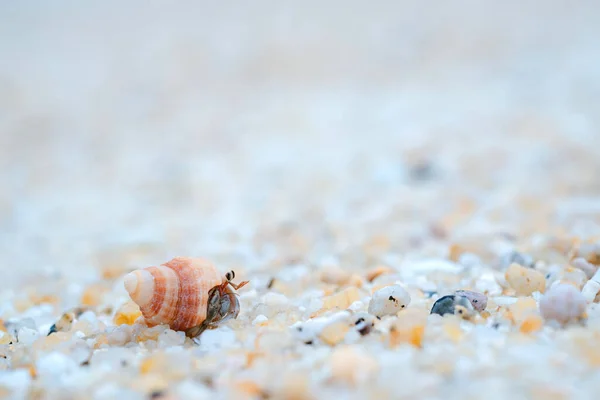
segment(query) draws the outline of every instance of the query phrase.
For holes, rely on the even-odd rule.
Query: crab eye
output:
[[[230,281],[234,279],[235,277],[235,273],[232,269],[232,271],[227,272],[225,276],[228,281]]]

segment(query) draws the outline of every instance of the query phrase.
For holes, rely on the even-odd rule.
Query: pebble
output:
[[[472,316],[474,309],[470,301],[466,297],[460,296],[451,295],[447,295],[440,298],[435,302],[431,309],[430,314],[446,315],[447,314],[458,314],[464,318],[468,318]]]
[[[326,265],[321,268],[320,280],[325,283],[339,285],[346,283],[350,278],[351,274],[341,267],[337,265]]]
[[[220,326],[215,329],[207,330],[199,337],[197,339],[200,349],[209,351],[213,351],[218,350],[226,346],[230,346],[236,342],[236,336],[234,331],[230,328],[226,326]]]
[[[132,339],[132,333],[131,329],[126,328],[131,326],[127,325],[121,325],[116,329],[112,330],[106,337],[107,343],[112,346],[122,346],[131,341]]]
[[[123,303],[116,312],[113,319],[113,323],[118,326],[119,325],[127,324],[128,325],[133,325],[138,318],[142,316],[140,309],[138,305],[131,301],[126,301],[128,302]]]
[[[28,394],[32,378],[28,370],[22,369],[15,369],[17,370],[0,371],[0,393],[7,391],[11,399],[23,399],[28,398]]]
[[[254,326],[257,326],[266,325],[266,322],[268,322],[268,318],[265,316],[261,314],[257,316],[256,316],[252,322],[253,327]]]
[[[93,391],[93,400],[110,400],[117,399],[140,400],[147,400],[146,396],[143,394],[130,389],[125,388],[121,386],[114,382],[107,382],[101,384],[98,388]]]
[[[177,384],[173,391],[178,397],[176,398],[191,398],[201,400],[209,400],[215,398],[215,394],[210,389],[205,386],[190,379],[187,379]]]
[[[5,324],[7,331],[13,335],[13,336],[17,336],[18,331],[22,328],[28,328],[33,330],[37,330],[35,321],[31,318],[24,318],[19,320],[6,322]]]
[[[310,320],[303,323],[299,322],[293,325],[291,328],[292,333],[295,339],[303,343],[308,344],[313,344],[317,339],[320,332],[325,325],[324,321],[315,319],[316,320]]]
[[[369,334],[373,329],[375,325],[376,317],[369,313],[365,312],[360,312],[352,315],[351,323],[358,332],[363,336]]]
[[[79,365],[70,357],[60,352],[50,352],[39,357],[36,363],[36,371],[38,376],[43,379],[48,379],[59,380],[65,376],[74,372],[78,369]]]
[[[334,309],[346,310],[353,302],[357,301],[361,299],[359,288],[352,286],[332,295],[328,296],[323,299],[322,310],[324,311]]]
[[[484,311],[487,306],[487,296],[481,293],[473,291],[467,290],[458,290],[453,294],[467,298],[471,303],[474,309],[480,312]]]
[[[27,327],[21,327],[18,332],[17,334],[17,338],[18,342],[23,344],[26,345],[30,345],[34,343],[40,336],[40,334],[37,330],[31,329]]]
[[[540,272],[536,270],[524,267],[520,265],[513,263],[508,268],[505,273],[505,278],[511,288],[515,290],[516,294],[520,296],[528,296],[537,291],[543,293],[546,287],[546,283],[545,276]]]
[[[508,268],[511,264],[515,263],[524,267],[531,268],[535,267],[535,261],[531,255],[525,254],[519,252],[515,250],[506,253],[501,256],[500,261],[500,265],[502,269]]]
[[[567,283],[572,285],[577,287],[580,291],[588,280],[586,273],[580,269],[568,266],[564,271],[559,281],[561,283]]]
[[[567,284],[558,284],[551,287],[545,295],[541,299],[539,303],[539,307],[542,317],[548,321],[555,321],[563,325],[565,325],[571,322],[580,321],[585,318],[587,302],[585,298],[574,286]]]
[[[597,301],[597,297],[600,292],[600,268],[594,275],[584,286],[582,290],[582,294],[584,297],[587,303],[591,303]]]
[[[347,322],[342,321],[338,321],[327,325],[322,329],[318,336],[321,341],[326,344],[332,346],[336,345],[342,342],[350,330],[350,327]]]
[[[366,275],[365,274],[367,282],[372,282],[378,277],[385,274],[394,274],[396,271],[390,267],[381,265],[382,266],[377,266],[367,270]]]
[[[571,263],[572,266],[581,270],[585,273],[589,280],[590,279],[591,279],[597,271],[598,267],[585,259],[581,257],[579,257],[572,260]]]
[[[285,295],[273,292],[267,292],[263,297],[262,301],[267,307],[274,308],[281,310],[288,306],[289,300]]]
[[[109,348],[98,350],[96,350],[90,360],[90,365],[98,368],[119,369],[129,365],[133,365],[137,358],[135,352],[131,349],[116,348]]]
[[[331,377],[333,381],[342,382],[353,385],[358,385],[367,382],[377,371],[379,367],[376,359],[360,347],[354,346],[341,346],[334,350],[330,357],[330,363]]]
[[[368,310],[369,313],[377,317],[382,317],[388,315],[395,315],[400,311],[404,310],[410,303],[411,299],[409,293],[402,287],[398,285],[391,285],[380,289],[373,293],[372,297],[369,303]]]
[[[595,243],[585,243],[580,246],[576,253],[578,256],[583,258],[590,263],[596,265],[600,265],[600,241]]]
[[[14,336],[7,332],[0,331],[0,345],[3,345],[17,342],[16,338]]]
[[[185,333],[178,331],[174,331],[170,329],[165,329],[158,337],[158,344],[159,348],[167,348],[175,346],[180,346],[184,344],[185,340]]]
[[[108,293],[109,289],[105,283],[96,283],[87,287],[84,291],[81,298],[81,304],[85,306],[94,307],[99,305],[103,300],[105,295]]]
[[[397,320],[393,322],[389,328],[389,347],[394,348],[403,344],[408,344],[418,348],[422,347],[428,316],[427,310],[409,309],[407,311],[400,314],[399,315]]]
[[[528,297],[521,297],[514,303],[508,306],[508,310],[506,314],[511,323],[519,327],[519,330],[524,333],[529,333],[537,331],[543,326],[543,321],[538,310],[538,305],[535,299]]]
[[[70,330],[73,322],[75,318],[74,313],[68,312],[63,314],[57,322],[51,326],[48,332],[48,335],[58,332],[65,332]]]

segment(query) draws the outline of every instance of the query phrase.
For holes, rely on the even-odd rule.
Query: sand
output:
[[[226,5],[109,0],[91,5],[78,2],[13,2],[0,5],[0,264],[2,268],[0,394],[10,398],[216,398],[596,399],[598,390],[600,316],[595,299],[600,220],[600,55],[597,50],[599,7],[596,3],[463,1],[433,4],[409,0],[368,5],[357,1],[319,3],[263,2]],[[148,328],[123,287],[123,276],[133,269],[162,264],[177,256],[203,257],[251,284],[240,290],[241,315],[194,340],[164,327]],[[539,310],[543,292],[563,283],[575,286],[585,299],[584,314],[565,306],[566,323],[561,325]],[[466,315],[428,315],[435,300],[461,289],[487,294],[486,311],[465,310]],[[374,292],[396,284],[410,295],[410,303],[398,313],[377,318],[367,313]],[[520,269],[535,283],[507,274]],[[53,324],[62,329],[46,337]]]

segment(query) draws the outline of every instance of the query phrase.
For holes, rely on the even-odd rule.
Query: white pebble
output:
[[[253,320],[252,325],[255,326],[264,322],[268,321],[268,318],[265,316],[261,314],[257,316],[255,316],[257,317]]]
[[[230,346],[235,343],[236,339],[236,335],[234,331],[230,328],[223,326],[216,329],[207,330],[203,332],[197,340],[200,349],[206,351],[213,351],[218,350],[224,347]]]
[[[16,369],[18,370],[7,371],[3,371],[0,374],[0,388],[8,389],[11,395],[10,398],[17,399],[24,399],[28,397],[29,388],[31,381],[31,377],[29,371],[25,369]]]
[[[86,337],[86,334],[83,332],[79,330],[78,330],[74,332],[74,336],[75,336],[82,339]]]
[[[288,298],[284,295],[277,293],[273,292],[269,292],[264,295],[263,299],[263,303],[265,303],[268,307],[272,307],[281,308],[287,306],[289,302]]]
[[[394,285],[390,286],[387,286],[375,292],[372,297],[368,308],[368,312],[376,316],[381,317],[387,315],[395,315],[400,311],[404,309],[409,305],[411,298],[407,291],[399,285]]]
[[[174,346],[180,346],[184,344],[185,340],[185,333],[171,330],[172,329],[167,329],[160,334],[158,338],[158,344],[159,348],[168,348]]]
[[[94,391],[93,398],[95,400],[129,399],[130,400],[143,400],[147,397],[143,394],[120,386],[113,382],[109,382],[100,387]]]
[[[550,321],[554,320],[563,325],[576,320],[583,318],[586,310],[586,301],[583,295],[573,286],[569,284],[555,284],[548,291],[540,300],[539,306],[541,314],[545,320]]]
[[[94,312],[90,311],[86,311],[80,315],[78,319],[78,320],[82,321],[86,321],[91,323],[92,324],[96,324],[98,320],[96,315]]]
[[[112,332],[107,336],[108,344],[115,346],[120,346],[124,345],[131,340],[131,327],[128,325],[121,325]]]
[[[600,268],[587,283],[583,286],[582,293],[587,303],[592,303],[597,295],[600,291]]]
[[[303,323],[297,323],[291,326],[292,333],[294,338],[305,343],[310,342],[314,342],[317,338],[318,334],[322,331],[329,321],[328,319],[321,318],[317,318],[312,320],[309,320]]]
[[[23,327],[19,329],[17,338],[18,338],[19,343],[22,343],[26,345],[30,345],[38,339],[40,335],[38,331],[36,330],[25,327]]]
[[[93,367],[98,368],[98,367],[103,368],[107,367],[110,369],[122,368],[124,364],[132,365],[135,359],[135,354],[130,350],[118,347],[95,350],[90,362]]]
[[[200,400],[205,399],[210,399],[215,398],[215,394],[209,389],[205,386],[191,380],[186,380],[181,382],[176,386],[174,390],[175,394],[177,394],[179,398],[191,398]]]
[[[31,318],[24,318],[17,321],[9,321],[5,324],[8,331],[10,333],[14,336],[18,336],[17,335],[20,329],[25,327],[34,330],[36,330],[36,325],[35,321]]]
[[[59,380],[64,376],[73,373],[78,367],[77,363],[71,358],[60,352],[52,352],[41,355],[36,363],[36,371],[41,378],[45,378],[53,380]]]
[[[357,312],[363,310],[364,304],[362,301],[358,300],[354,302],[348,307],[348,310],[355,312]]]

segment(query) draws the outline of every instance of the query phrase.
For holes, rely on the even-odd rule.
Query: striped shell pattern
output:
[[[228,303],[222,307],[238,307],[230,313],[235,318],[239,309],[239,303],[227,279],[218,270],[213,264],[206,260],[199,258],[177,257],[162,265],[136,270],[126,275],[124,279],[124,285],[131,298],[140,308],[142,314],[148,326],[168,324],[172,330],[187,331],[202,325],[207,317],[210,290],[219,287],[222,293],[221,299],[226,296]]]

